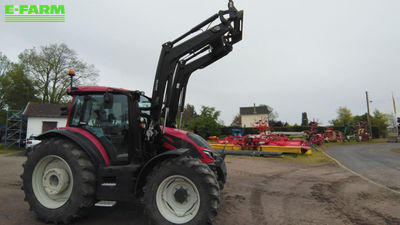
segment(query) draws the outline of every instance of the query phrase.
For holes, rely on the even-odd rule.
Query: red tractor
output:
[[[71,79],[71,87],[67,93],[73,97],[69,109],[63,109],[68,118],[66,127],[44,133],[37,137],[41,141],[28,156],[22,176],[25,199],[40,219],[52,223],[67,223],[82,216],[93,206],[102,206],[111,207],[119,201],[143,200],[146,213],[153,224],[210,224],[215,216],[219,205],[219,195],[226,178],[226,169],[223,156],[213,151],[210,145],[201,137],[175,128],[178,108],[182,114],[188,78],[195,70],[203,68],[220,59],[232,51],[232,46],[242,39],[243,11],[237,11],[231,0],[227,10],[218,12],[175,40],[163,44],[154,82],[152,98],[145,96],[143,92],[110,87],[86,86],[72,87],[74,72],[70,71]],[[210,27],[208,25],[219,19],[219,23]]]

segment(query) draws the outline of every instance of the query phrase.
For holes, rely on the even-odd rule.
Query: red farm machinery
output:
[[[175,40],[163,44],[157,68],[151,97],[146,96],[143,92],[117,88],[94,86],[73,86],[74,71],[70,71],[71,87],[67,93],[73,97],[70,107],[63,112],[69,116],[66,127],[44,133],[37,137],[41,141],[28,155],[22,176],[25,199],[41,220],[56,224],[62,223],[66,224],[84,215],[93,206],[113,206],[119,201],[143,200],[146,214],[152,224],[181,224],[194,225],[211,224],[219,206],[219,194],[224,185],[227,174],[223,155],[213,151],[212,147],[200,136],[176,129],[176,119],[179,112],[183,112],[187,84],[191,74],[195,71],[206,67],[230,53],[234,44],[242,40],[243,11],[239,11],[234,7],[233,2],[229,1],[228,10],[218,12]],[[208,26],[214,21],[219,21],[215,26]]]
[[[343,141],[343,137],[342,132],[336,130],[335,131],[333,127],[326,127],[323,135],[324,137],[324,141],[327,142],[339,142]]]
[[[273,152],[288,153],[311,154],[311,149],[308,145],[307,141],[302,139],[298,140],[289,140],[288,136],[276,134],[271,133],[269,125],[267,121],[261,121],[261,120],[256,123],[258,131],[258,134],[250,134],[244,135],[243,132],[237,132],[230,136],[225,137],[224,139],[218,140],[216,144],[211,144],[215,149],[238,150],[256,150],[261,153],[264,152],[264,154],[257,154],[260,155],[267,155]],[[238,154],[240,153],[229,151],[227,154]],[[246,152],[250,155],[254,155],[254,152]]]
[[[324,136],[321,134],[317,132],[318,123],[316,122],[311,122],[310,125],[310,130],[305,131],[305,132],[307,135],[308,142],[313,145],[317,145],[319,146],[323,144],[324,142]]]
[[[364,141],[369,141],[371,139],[371,135],[368,132],[368,127],[366,123],[364,122],[360,122],[354,127],[354,131],[355,139],[357,142]]]

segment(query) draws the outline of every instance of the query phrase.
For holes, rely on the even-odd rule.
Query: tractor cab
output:
[[[73,96],[67,123],[67,127],[72,128],[78,128],[83,129],[97,138],[105,149],[110,159],[111,164],[127,164],[132,157],[142,158],[141,152],[132,152],[131,149],[135,149],[135,145],[134,140],[142,139],[143,130],[146,126],[148,119],[145,115],[149,115],[151,104],[150,99],[141,92],[122,89],[96,86],[85,86],[81,87],[75,87],[69,90],[69,94]],[[140,136],[139,138],[134,136]]]
[[[69,92],[73,97],[70,108],[70,112],[67,123],[67,127],[83,129],[98,139],[109,156],[111,164],[128,164],[131,158],[145,158],[146,153],[151,154],[150,150],[146,152],[144,145],[138,146],[141,151],[132,151],[132,149],[137,149],[133,140],[144,139],[145,129],[149,126],[150,119],[151,99],[140,92],[106,87],[97,87],[84,86],[82,87],[75,87]],[[204,163],[213,163],[215,154],[209,144],[201,137],[195,134],[169,127],[161,127],[164,133],[161,139],[162,144],[160,148],[156,149],[156,154],[171,150],[182,148],[188,148],[199,152],[200,157]],[[134,125],[136,120],[140,122]],[[135,114],[136,111],[140,112]]]

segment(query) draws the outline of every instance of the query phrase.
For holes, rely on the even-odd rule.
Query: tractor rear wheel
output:
[[[207,165],[203,164],[200,160],[188,157],[177,157],[179,158],[169,159],[164,161],[156,167],[148,177],[147,182],[144,188],[144,195],[145,211],[153,224],[157,224],[169,225],[174,224],[197,225],[211,224],[217,213],[219,202],[219,188],[217,180],[214,173]]]
[[[24,170],[22,175],[23,183],[23,189],[25,193],[25,200],[29,203],[30,207],[38,216],[38,217],[46,222],[55,223],[62,223],[66,224],[70,222],[74,219],[82,216],[86,213],[86,209],[94,205],[95,197],[95,185],[96,181],[94,165],[83,150],[71,141],[63,138],[51,138],[42,141],[28,157],[27,161],[24,164]]]

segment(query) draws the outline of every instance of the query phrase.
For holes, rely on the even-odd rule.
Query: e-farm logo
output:
[[[65,10],[64,5],[5,5],[5,22],[65,22]]]

